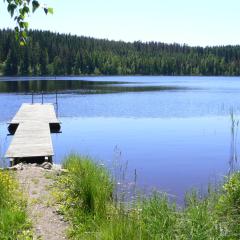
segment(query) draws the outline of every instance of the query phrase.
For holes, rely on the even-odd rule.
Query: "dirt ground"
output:
[[[54,182],[53,178],[51,176],[56,173],[53,171],[60,171],[55,169],[48,170],[43,168],[39,166],[28,164],[30,165],[22,165],[17,171],[17,176],[20,183],[23,189],[28,195],[28,210],[30,218],[33,224],[35,235],[34,239],[49,240],[59,240],[66,239],[66,230],[68,226],[67,222],[63,220],[65,219],[58,212],[58,207],[51,192],[51,187]]]

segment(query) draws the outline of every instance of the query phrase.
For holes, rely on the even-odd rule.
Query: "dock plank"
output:
[[[18,158],[41,157],[50,157],[54,155],[53,147],[52,142],[50,128],[49,124],[54,123],[60,123],[56,116],[53,104],[22,104],[22,105],[17,113],[10,123],[11,124],[19,124],[14,136],[8,149],[5,155],[6,158]]]
[[[16,124],[27,121],[37,121],[51,123],[60,123],[56,116],[53,104],[29,104],[23,103],[25,104],[22,104],[19,110],[15,116],[10,123],[14,123]]]

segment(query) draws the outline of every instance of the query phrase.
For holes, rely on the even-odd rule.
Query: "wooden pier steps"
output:
[[[4,157],[16,160],[34,158],[42,158],[46,159],[51,160],[54,153],[52,143],[51,135],[51,131],[56,132],[60,130],[60,123],[56,116],[53,104],[22,104],[19,110],[15,116],[9,124],[9,129],[10,133],[14,134],[12,141]]]

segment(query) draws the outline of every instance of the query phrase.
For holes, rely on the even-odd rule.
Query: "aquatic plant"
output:
[[[121,201],[121,198],[112,198],[113,193],[116,189],[111,176],[105,168],[92,159],[75,155],[71,155],[65,159],[63,166],[68,170],[66,174],[62,175],[57,183],[56,188],[63,212],[72,224],[69,234],[70,239],[93,239],[120,240],[131,239],[135,240],[162,239],[167,240],[178,239],[182,240],[189,239],[198,240],[213,239],[239,239],[240,235],[240,173],[237,172],[228,177],[223,185],[214,189],[209,187],[208,193],[204,196],[200,195],[197,191],[192,191],[186,194],[185,201],[185,206],[178,206],[164,193],[154,192],[147,197],[141,194],[134,197],[129,203]]]
[[[233,108],[230,112],[231,122],[231,140],[230,151],[230,155],[229,166],[230,166],[229,170],[229,174],[233,173],[236,170],[238,161],[237,154],[237,145],[238,135],[239,121],[234,114]]]

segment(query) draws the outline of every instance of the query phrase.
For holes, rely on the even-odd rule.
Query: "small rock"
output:
[[[11,167],[7,168],[9,170],[18,171],[19,170],[23,170],[24,168],[24,167],[23,163],[20,163]]]
[[[20,164],[16,165],[18,169],[19,170],[23,170],[24,168],[24,164],[22,163],[18,163]]]
[[[52,164],[48,162],[44,162],[41,166],[43,169],[47,169],[48,170],[52,169]]]
[[[53,170],[57,171],[61,169],[63,167],[59,164],[53,164],[52,167]]]

